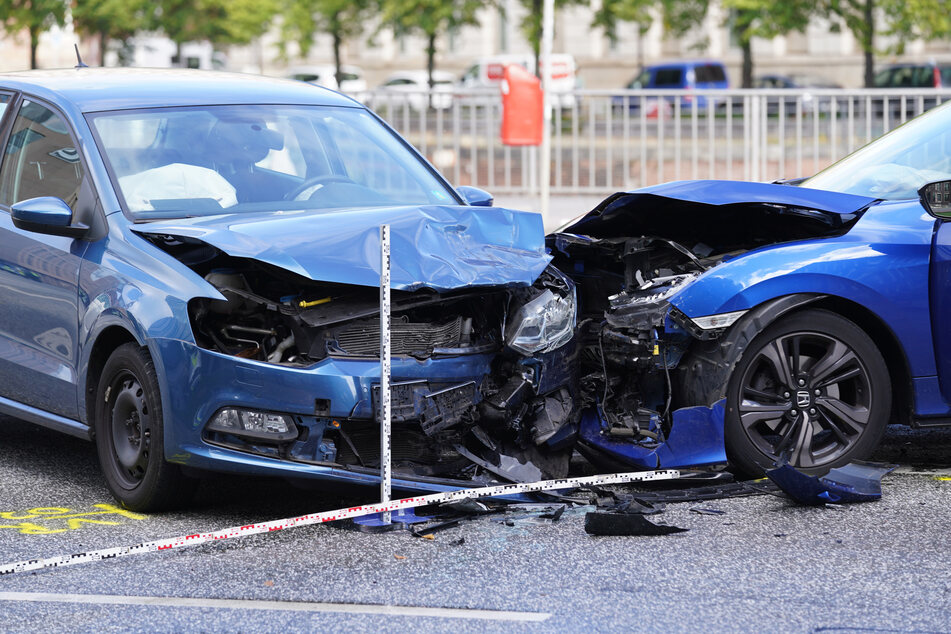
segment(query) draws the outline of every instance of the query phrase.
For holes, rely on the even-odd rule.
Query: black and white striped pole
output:
[[[391,461],[391,429],[390,376],[391,367],[390,330],[390,225],[380,225],[381,266],[380,271],[380,397],[379,401],[380,413],[380,459],[381,481],[381,502],[385,504],[390,501],[392,484]],[[381,513],[382,525],[391,524],[391,512],[387,510]]]

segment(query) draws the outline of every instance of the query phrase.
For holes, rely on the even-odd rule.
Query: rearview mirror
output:
[[[458,192],[470,206],[481,206],[490,207],[493,205],[494,199],[491,194],[483,190],[469,186],[460,186],[456,188]]]
[[[59,198],[53,197],[38,197],[18,202],[12,205],[12,219],[15,226],[26,231],[52,235],[57,235],[77,238],[85,235],[90,228],[82,223],[73,223],[73,211],[66,202]]]
[[[946,219],[951,218],[951,180],[932,182],[922,187],[918,192],[922,204],[929,213],[938,218],[942,218]]]

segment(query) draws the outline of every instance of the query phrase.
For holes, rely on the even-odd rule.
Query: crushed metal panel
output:
[[[545,250],[543,221],[538,214],[495,208],[432,205],[420,207],[392,207],[337,211],[310,210],[281,213],[270,212],[217,215],[137,224],[132,229],[139,234],[197,239],[231,256],[257,260],[318,281],[377,287],[379,282],[379,225],[390,224],[392,233],[392,289],[407,291],[426,287],[440,291],[477,286],[530,286],[541,274],[552,260]]]
[[[595,409],[586,410],[583,414],[580,429],[580,438],[582,442],[623,463],[647,469],[678,466],[683,467],[718,464],[727,462],[723,433],[725,398],[710,407],[699,406],[682,408],[672,412],[672,425],[665,442],[637,442],[629,438],[613,438],[604,433],[604,422]]]
[[[821,505],[829,503],[837,504],[874,501],[882,498],[881,478],[895,469],[897,465],[885,465],[855,461],[844,466],[830,470],[828,474],[821,477],[809,476],[786,464],[767,471],[766,475],[785,493],[796,502],[806,505]]]

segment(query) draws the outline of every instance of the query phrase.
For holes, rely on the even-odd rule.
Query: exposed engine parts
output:
[[[553,268],[543,273],[532,287],[478,288],[442,293],[429,290],[391,292],[390,353],[422,363],[443,359],[472,359],[469,371],[460,363],[421,379],[393,374],[391,385],[394,470],[420,477],[484,478],[481,474],[515,481],[565,476],[579,416],[573,336],[576,322],[575,293],[571,280]],[[203,348],[255,361],[304,368],[326,360],[377,360],[380,352],[379,291],[375,288],[318,282],[257,261],[230,257],[199,241],[186,238],[151,238],[154,243],[188,265],[219,291],[224,299],[195,298],[188,307],[196,342]],[[377,422],[371,419],[322,417],[319,406],[316,418],[298,417],[295,424],[307,430],[292,440],[272,446],[258,440],[252,443],[218,428],[206,434],[206,440],[245,451],[310,462],[343,464],[355,468],[378,468],[379,438]],[[373,412],[378,410],[379,388],[373,387]]]
[[[654,447],[663,442],[670,432],[672,408],[711,403],[684,403],[678,391],[680,366],[698,340],[717,338],[723,330],[702,330],[669,304],[669,298],[709,269],[754,248],[810,237],[829,236],[844,232],[855,218],[773,204],[742,204],[718,209],[715,215],[705,205],[657,199],[658,209],[628,213],[626,207],[632,197],[621,193],[605,202],[587,228],[584,219],[574,226],[581,234],[560,233],[549,237],[549,247],[556,256],[554,264],[571,275],[579,291],[581,394],[585,405],[599,407],[602,435]]]

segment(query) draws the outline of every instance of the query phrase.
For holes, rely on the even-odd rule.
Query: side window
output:
[[[11,100],[11,94],[6,94],[0,93],[0,121],[2,121],[4,115]]]
[[[675,88],[681,86],[683,81],[683,73],[682,69],[676,68],[661,68],[656,73],[654,83],[657,88]]]
[[[79,155],[63,119],[57,114],[39,103],[26,100],[21,107],[7,143],[0,172],[0,203],[7,205],[39,196],[52,196],[61,198],[75,209],[83,176]]]

